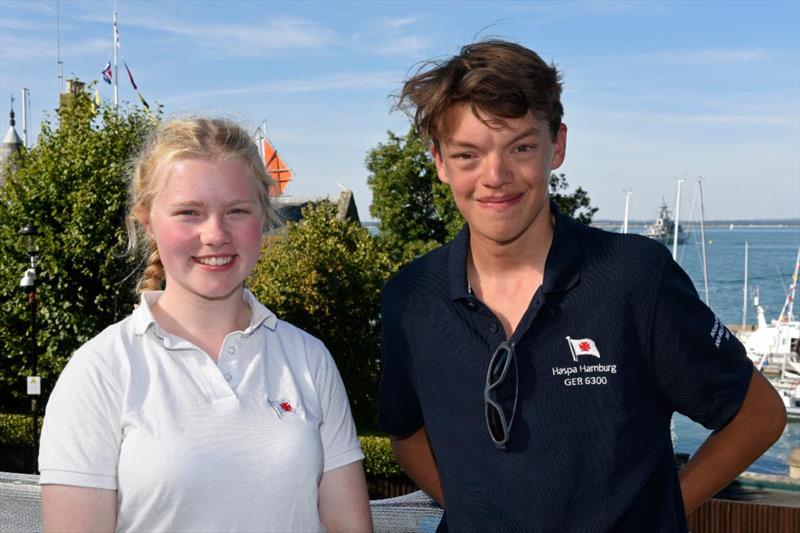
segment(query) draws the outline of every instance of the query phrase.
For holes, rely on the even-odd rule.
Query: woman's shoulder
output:
[[[81,362],[81,364],[98,365],[112,369],[124,364],[125,360],[130,352],[134,349],[136,334],[133,316],[129,316],[124,319],[108,326],[99,333],[87,341],[77,349],[69,361]]]

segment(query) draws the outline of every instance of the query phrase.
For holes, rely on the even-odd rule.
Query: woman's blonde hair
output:
[[[171,119],[152,131],[140,152],[132,162],[131,179],[129,190],[129,207],[126,223],[129,240],[128,253],[147,258],[144,270],[136,288],[137,297],[142,291],[160,289],[165,277],[163,266],[155,243],[150,240],[145,229],[154,198],[163,186],[161,175],[164,168],[176,160],[197,159],[221,161],[238,158],[246,163],[254,180],[265,215],[265,231],[277,223],[278,219],[269,202],[269,191],[275,184],[266,169],[256,145],[244,129],[230,120],[218,118]]]

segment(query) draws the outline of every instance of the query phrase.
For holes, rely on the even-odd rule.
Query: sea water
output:
[[[745,243],[748,242],[748,295],[746,309],[746,324],[755,324],[756,316],[753,304],[753,291],[757,290],[768,322],[777,318],[786,299],[800,242],[800,228],[744,227],[731,229],[727,228],[708,228],[705,233],[708,280],[708,298],[710,306],[724,323],[729,326],[742,324],[744,299]],[[795,420],[788,423],[780,439],[748,469],[753,472],[788,475],[788,456],[793,448],[800,447],[800,421]],[[701,299],[706,300],[702,261],[700,231],[697,227],[685,244],[679,246],[677,260],[693,280]],[[694,453],[710,432],[700,425],[677,413],[674,417],[675,452]],[[794,309],[795,316],[800,316],[800,302]]]

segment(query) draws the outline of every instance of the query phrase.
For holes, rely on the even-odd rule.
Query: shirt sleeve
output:
[[[421,407],[411,376],[409,345],[403,325],[403,316],[406,308],[401,299],[394,296],[394,291],[392,285],[387,285],[382,294],[381,302],[382,332],[381,346],[382,354],[382,375],[379,392],[379,425],[383,430],[392,435],[403,436],[412,434],[424,425]]]
[[[748,388],[754,370],[743,346],[714,313],[699,298],[689,277],[673,259],[666,258],[656,294],[651,324],[651,354],[656,383],[660,393],[674,409],[710,429],[719,429],[729,422],[738,411]]]
[[[323,352],[320,366],[317,371],[316,384],[321,404],[323,418],[320,430],[324,457],[323,471],[328,471],[361,460],[363,456],[351,412],[348,397],[343,383],[334,361],[327,349],[320,343],[319,349]]]
[[[65,367],[56,384],[46,407],[41,436],[39,458],[40,484],[57,484],[116,490],[117,486],[117,467],[121,442],[121,429],[120,418],[122,398],[121,388],[109,370],[95,354],[87,350],[78,350]]]

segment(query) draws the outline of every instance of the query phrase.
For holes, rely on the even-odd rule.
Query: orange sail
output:
[[[285,162],[281,158],[276,150],[267,138],[262,138],[262,150],[265,166],[273,180],[275,181],[275,185],[270,189],[270,196],[279,196],[283,194],[286,187],[293,178],[293,172]]]

